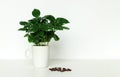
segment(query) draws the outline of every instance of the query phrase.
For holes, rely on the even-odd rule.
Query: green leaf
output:
[[[34,44],[35,42],[36,46],[40,46],[38,44],[41,42],[38,40],[34,40]]]
[[[35,32],[39,30],[39,25],[33,25],[32,30]]]
[[[35,18],[28,20],[28,22],[33,24],[40,23],[41,19],[41,17],[37,17],[39,18]]]
[[[51,15],[45,15],[43,18],[50,20],[51,23],[54,23],[55,19],[55,17]]]
[[[21,28],[17,30],[21,31],[26,31],[26,29],[24,28]]]
[[[57,17],[56,22],[58,25],[63,25],[69,23],[69,21],[67,19],[63,18],[58,18]]]
[[[39,32],[39,36],[42,37],[44,36],[44,32],[40,31],[42,32]]]
[[[28,40],[29,42],[33,42],[33,38],[30,36],[28,36]]]
[[[57,30],[63,30],[63,27],[61,26],[55,26],[54,29]]]
[[[20,23],[18,24],[22,25],[26,25],[28,23],[24,21],[20,21]]]
[[[30,34],[25,34],[24,37],[28,37],[29,35]]]
[[[28,23],[35,24],[36,23],[36,19],[34,18],[27,21],[30,22]]]
[[[59,38],[55,33],[53,37],[56,42],[57,40],[58,42]]]
[[[39,17],[40,15],[40,11],[38,9],[34,9],[32,12],[32,15],[35,17]]]
[[[44,18],[42,18],[41,23],[46,24],[48,23],[48,20]]]
[[[53,30],[53,28],[51,24],[40,24],[39,26],[40,30],[45,31],[49,31]]]
[[[54,35],[54,31],[50,31],[46,33],[48,34],[45,36],[47,36],[46,40],[48,41],[46,42],[50,42],[50,41]]]
[[[65,29],[69,30],[70,28],[63,26],[63,29]]]

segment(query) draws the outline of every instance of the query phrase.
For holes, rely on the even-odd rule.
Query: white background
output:
[[[35,8],[40,9],[41,11],[42,16],[46,15],[47,14],[51,14],[57,17],[63,17],[68,19],[71,23],[65,26],[67,26],[71,28],[69,29],[71,30],[58,32],[58,34],[60,37],[60,41],[56,42],[52,40],[50,43],[50,56],[51,58],[70,59],[120,59],[120,0],[0,0],[0,59],[25,59],[25,50],[31,46],[32,45],[27,42],[27,38],[24,38],[24,32],[17,31],[19,27],[20,29],[19,21],[23,20],[27,20],[31,18],[32,18],[31,11]]]

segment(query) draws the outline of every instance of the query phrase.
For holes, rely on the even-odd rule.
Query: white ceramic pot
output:
[[[33,65],[36,67],[47,67],[48,65],[49,53],[48,49],[49,51],[49,47],[47,46],[33,46],[32,49],[32,53]]]

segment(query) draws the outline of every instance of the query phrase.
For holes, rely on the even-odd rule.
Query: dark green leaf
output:
[[[42,18],[44,18],[50,20],[51,23],[54,23],[55,19],[55,17],[51,15],[47,15]]]
[[[32,24],[40,23],[41,19],[41,17],[37,17],[39,18],[34,18],[27,21]]]
[[[28,23],[35,24],[36,23],[36,19],[34,18],[27,21],[30,22]]]
[[[20,25],[26,25],[28,23],[24,21],[20,21]]]
[[[42,32],[39,32],[39,36],[42,37],[44,36],[44,32],[40,31]]]
[[[63,27],[61,26],[55,26],[54,29],[57,30],[63,30]]]
[[[69,23],[69,21],[67,19],[63,18],[58,18],[57,17],[56,22],[58,25],[63,25]]]
[[[39,17],[40,15],[40,11],[38,9],[34,9],[32,12],[32,15],[35,17]]]
[[[38,47],[38,44],[41,42],[38,40],[34,40],[34,42]]]
[[[28,36],[28,40],[29,42],[33,42],[33,38],[30,36]]]
[[[35,32],[39,30],[39,25],[33,25],[32,30]]]
[[[24,28],[21,28],[17,30],[21,31],[26,31],[26,29]]]
[[[25,34],[24,37],[28,37],[29,35],[30,34]]]
[[[42,18],[41,23],[43,24],[47,24],[48,22],[48,20],[44,18]]]
[[[53,37],[56,42],[57,40],[58,42],[59,38],[55,33]]]
[[[70,28],[63,26],[63,29],[65,29],[69,30]]]
[[[51,24],[40,24],[39,26],[40,30],[45,31],[49,31],[53,30],[53,28]]]
[[[46,34],[47,38],[46,37],[47,41],[48,43],[54,35],[54,31],[51,31],[47,32],[47,36]]]

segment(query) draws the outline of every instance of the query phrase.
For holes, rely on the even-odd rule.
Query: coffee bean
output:
[[[50,71],[57,71],[62,72],[69,71],[73,71],[71,69],[67,68],[68,69],[59,67],[55,67],[53,68],[49,68]]]
[[[58,67],[57,71],[61,71],[61,67]]]
[[[53,69],[55,72],[57,68],[53,68]]]
[[[63,68],[63,71],[67,71],[66,68]]]
[[[55,71],[55,69],[53,68],[51,68],[48,70]]]
[[[57,71],[57,67],[55,67],[54,70]]]
[[[71,69],[67,69],[67,71],[73,71]]]
[[[53,71],[54,70],[50,68],[49,70]]]

